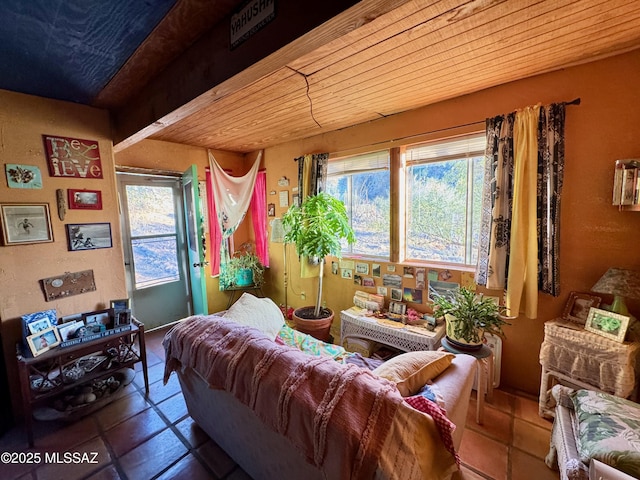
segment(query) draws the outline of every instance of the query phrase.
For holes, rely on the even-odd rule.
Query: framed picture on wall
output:
[[[98,190],[84,190],[68,189],[68,201],[70,209],[87,209],[102,210],[102,203],[101,192]]]
[[[105,248],[112,248],[112,242],[110,223],[87,223],[83,224],[65,224],[67,233],[68,247],[69,251],[89,250]]]
[[[3,242],[4,246],[27,244],[53,242],[53,237],[49,209],[49,205],[45,203],[15,204],[0,204],[0,213],[2,226]]]

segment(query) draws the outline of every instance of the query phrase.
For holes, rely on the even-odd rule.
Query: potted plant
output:
[[[495,302],[492,298],[479,295],[465,287],[461,287],[453,293],[451,297],[437,295],[434,300],[434,314],[438,317],[445,317],[447,339],[460,348],[476,349],[482,346],[485,333],[503,336],[502,326],[509,324],[506,320],[511,318],[503,315],[506,309]]]
[[[250,286],[261,287],[264,281],[264,267],[257,256],[253,251],[253,246],[249,243],[245,243],[239,248],[225,265],[221,269],[220,282],[222,290],[239,287],[248,287]]]
[[[329,331],[334,314],[329,308],[321,308],[322,298],[324,263],[324,259],[328,254],[340,258],[342,253],[341,239],[345,239],[350,244],[355,243],[355,236],[350,224],[344,203],[329,194],[322,192],[316,195],[305,198],[299,207],[293,204],[283,216],[282,220],[285,233],[284,242],[295,244],[297,254],[301,257],[306,257],[319,263],[319,279],[315,306],[300,307],[293,312],[293,319],[297,329],[325,341],[329,339]]]

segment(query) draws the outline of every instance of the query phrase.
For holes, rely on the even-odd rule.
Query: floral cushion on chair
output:
[[[625,399],[607,394],[588,390],[577,390],[573,398],[573,402],[579,425],[578,432],[577,447],[582,461],[588,464],[591,458],[596,459],[628,474],[640,479],[640,405]]]

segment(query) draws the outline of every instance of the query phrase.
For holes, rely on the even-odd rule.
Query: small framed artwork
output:
[[[402,289],[395,288],[391,288],[391,300],[397,301],[401,301],[402,299]]]
[[[3,239],[4,246],[27,244],[42,243],[53,242],[53,237],[48,203],[32,203],[30,204],[0,204]]]
[[[406,311],[406,304],[401,302],[399,302],[391,301],[389,305],[389,312],[394,313],[394,314],[405,315]]]
[[[88,330],[91,330],[91,333],[97,333],[111,327],[113,323],[113,317],[114,309],[106,309],[104,310],[90,312],[83,314],[83,319],[84,323]]]
[[[624,341],[629,323],[631,317],[622,315],[609,311],[591,307],[585,324],[585,329],[591,332],[621,343]]]
[[[123,310],[118,310],[114,311],[114,326],[119,326],[126,325],[131,323],[131,309],[125,309]]]
[[[41,189],[43,186],[41,174],[39,169],[37,166],[13,164],[6,164],[5,167],[7,178],[7,183],[9,188],[34,189]]]
[[[68,251],[89,250],[107,248],[112,248],[112,242],[110,223],[88,223],[84,224],[66,224],[67,237],[68,241]]]
[[[111,300],[110,303],[110,308],[114,309],[115,310],[120,310],[131,309],[131,299],[129,298],[125,298],[123,299],[119,299]]]
[[[84,322],[82,320],[65,323],[57,326],[58,331],[61,341],[65,342],[71,339],[76,338],[82,333],[81,328],[85,328]]]
[[[342,268],[341,271],[341,278],[344,278],[349,279],[353,278],[353,270],[351,269]]]
[[[51,348],[57,346],[60,342],[60,337],[57,329],[54,325],[47,329],[27,337],[27,342],[31,352],[34,357],[46,352]]]
[[[562,317],[567,320],[583,325],[585,324],[591,307],[598,308],[602,299],[594,295],[572,291],[569,295],[569,297],[564,309]]]
[[[369,274],[369,264],[367,263],[363,263],[360,262],[356,263],[356,273],[367,275]]]
[[[275,217],[275,204],[273,203],[269,203],[268,206],[268,216],[271,217]]]
[[[70,209],[87,209],[102,210],[102,204],[101,191],[97,190],[84,190],[68,189],[68,201]]]

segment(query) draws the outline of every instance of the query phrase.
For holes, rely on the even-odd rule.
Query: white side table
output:
[[[437,350],[440,345],[440,341],[444,335],[445,331],[444,324],[438,325],[432,332],[425,329],[424,333],[416,333],[404,327],[400,328],[396,328],[388,327],[377,322],[375,318],[360,316],[347,310],[341,312],[341,342],[344,347],[345,340],[351,337],[369,339],[387,345],[394,347],[405,352],[425,350]]]
[[[602,391],[619,397],[635,399],[637,395],[638,360],[640,353],[640,342],[628,342],[620,343],[585,330],[578,324],[560,319],[556,319],[544,323],[545,337],[541,346],[539,358],[542,369],[539,403],[539,413],[541,417],[552,418],[554,414],[553,408],[549,407],[551,386],[558,383],[576,388],[583,388]]]

